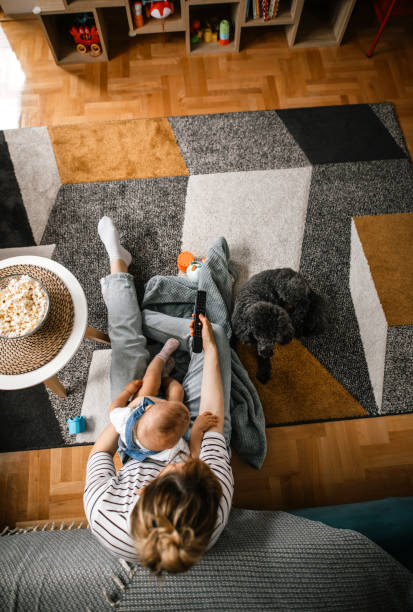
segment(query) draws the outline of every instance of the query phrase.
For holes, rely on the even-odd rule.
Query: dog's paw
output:
[[[256,375],[257,379],[260,383],[265,385],[270,379],[271,377],[271,371],[265,372],[263,372],[257,371]]]
[[[257,371],[256,376],[259,382],[266,384],[270,380],[271,376],[271,362],[269,358],[264,358],[258,355],[257,363],[258,367]]]

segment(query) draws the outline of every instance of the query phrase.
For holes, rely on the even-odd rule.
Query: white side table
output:
[[[32,256],[19,256],[0,261],[0,269],[13,265],[36,265],[47,269],[55,273],[62,281],[68,289],[72,298],[74,309],[74,320],[72,330],[68,339],[59,352],[50,362],[35,370],[23,374],[11,375],[0,375],[0,390],[15,390],[30,387],[43,382],[60,397],[67,397],[66,390],[55,374],[66,365],[77,351],[84,337],[93,339],[110,345],[109,337],[105,334],[86,325],[88,313],[86,297],[80,283],[70,271],[60,264],[46,257]]]

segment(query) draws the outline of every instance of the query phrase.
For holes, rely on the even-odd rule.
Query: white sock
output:
[[[162,349],[156,356],[160,358],[166,363],[169,358],[176,349],[180,346],[180,342],[176,339],[174,338],[169,338],[165,343]]]
[[[120,243],[119,235],[118,231],[109,217],[105,216],[100,219],[98,226],[98,233],[107,251],[110,260],[115,259],[122,259],[128,267],[132,260],[132,256]]]

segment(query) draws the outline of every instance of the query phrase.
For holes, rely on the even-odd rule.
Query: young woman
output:
[[[127,273],[132,257],[120,244],[118,233],[109,218],[105,217],[99,223],[98,231],[110,258],[111,274],[101,281],[103,295],[108,311],[108,330],[112,345],[111,390],[112,399],[120,393],[127,383],[142,376],[149,359],[144,333],[154,339],[163,342],[172,336],[180,341],[180,348],[190,353],[190,365],[182,383],[185,394],[185,404],[191,413],[191,422],[186,437],[195,418],[203,412],[211,412],[217,416],[217,426],[204,433],[199,459],[192,459],[182,451],[167,465],[151,456],[142,461],[131,459],[116,473],[112,457],[118,448],[118,434],[112,424],[108,425],[94,444],[88,463],[84,499],[85,510],[92,531],[105,547],[115,555],[130,561],[140,561],[154,572],[181,572],[190,568],[215,543],[227,522],[233,493],[233,479],[228,453],[231,428],[229,409],[231,378],[231,363],[229,343],[223,329],[202,318],[203,353],[194,354],[191,349],[192,322],[151,311],[140,312],[132,276]]]

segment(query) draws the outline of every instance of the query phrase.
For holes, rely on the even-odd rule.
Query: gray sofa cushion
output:
[[[169,575],[160,580],[150,576],[147,570],[138,565],[130,566],[110,556],[87,530],[39,532],[9,535],[0,538],[0,609],[21,611],[86,610],[93,612],[116,609],[122,612],[146,610],[295,610],[383,610],[402,611],[413,609],[413,575],[374,543],[356,532],[332,528],[320,523],[282,512],[267,512],[233,509],[227,527],[216,545],[195,568],[182,575]]]

